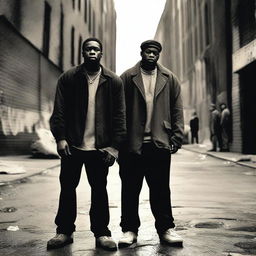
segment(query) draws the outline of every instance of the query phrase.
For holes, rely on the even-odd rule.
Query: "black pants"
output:
[[[58,212],[55,221],[57,228],[57,233],[72,234],[75,229],[75,222],[77,213],[76,190],[80,180],[81,170],[84,163],[88,179],[88,181],[91,187],[91,205],[90,212],[91,230],[96,238],[103,235],[110,236],[112,232],[108,229],[109,219],[109,212],[108,197],[106,187],[107,183],[108,167],[105,166],[102,160],[103,157],[101,151],[82,151],[72,148],[72,155],[61,159],[61,164],[60,181],[61,189]]]
[[[194,141],[195,139],[195,141],[198,145],[198,132],[196,131],[192,131],[191,134],[191,142],[193,145]]]
[[[219,146],[219,149],[222,150],[222,142],[221,133],[214,133],[216,134],[211,134],[212,148],[212,150],[217,151],[217,147]]]
[[[149,187],[150,196],[149,194],[151,209],[155,219],[155,226],[158,233],[160,236],[166,230],[175,226],[171,206],[169,181],[170,179],[170,153],[166,150],[160,149],[151,143],[144,143],[141,155],[133,154],[126,154],[120,158],[120,175],[122,183],[121,221],[120,225],[123,232],[130,231],[137,233],[140,225],[140,220],[138,212],[139,202],[139,196],[142,186],[144,176]]]

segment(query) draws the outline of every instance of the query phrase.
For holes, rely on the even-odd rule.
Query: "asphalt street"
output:
[[[171,179],[172,202],[177,232],[184,238],[183,248],[174,248],[159,244],[159,240],[154,227],[154,220],[150,210],[147,187],[145,183],[140,197],[140,213],[142,225],[139,232],[138,243],[130,248],[121,249],[116,252],[106,252],[100,249],[95,249],[95,241],[90,229],[89,217],[90,199],[90,190],[84,170],[77,190],[78,198],[78,214],[76,223],[77,229],[74,235],[74,243],[64,248],[50,251],[46,251],[46,244],[48,239],[55,235],[54,219],[57,209],[59,190],[58,178],[59,172],[59,166],[37,175],[23,179],[18,182],[0,187],[0,256],[82,256],[107,255],[124,256],[128,255],[143,256],[159,255],[182,256],[221,256],[256,255],[256,169],[244,167],[231,162],[218,159],[203,154],[182,150],[176,154],[172,156]],[[120,195],[121,187],[118,172],[118,165],[115,164],[110,170],[108,178],[108,187],[111,219],[109,227],[113,233],[113,237],[117,242],[122,233],[119,226],[120,218]]]

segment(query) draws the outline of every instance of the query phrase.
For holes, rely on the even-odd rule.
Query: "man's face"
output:
[[[209,109],[210,111],[214,111],[215,110],[215,106],[210,106]]]
[[[226,107],[226,105],[225,104],[221,104],[220,107],[221,111],[223,111]]]
[[[152,64],[157,62],[159,58],[159,51],[157,49],[153,47],[150,47],[141,52],[141,56],[143,61],[150,63],[152,63]]]
[[[89,41],[84,45],[83,52],[83,56],[85,60],[86,61],[95,62],[99,62],[102,56],[102,52],[99,43],[95,41]]]

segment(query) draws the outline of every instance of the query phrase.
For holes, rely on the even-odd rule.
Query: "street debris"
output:
[[[81,210],[81,211],[78,212],[78,214],[85,215],[87,214],[86,211]]]
[[[0,212],[9,213],[17,211],[17,208],[13,207],[6,207],[2,209],[0,209]]]
[[[212,229],[216,229],[221,227],[225,224],[221,222],[202,222],[200,223],[195,224],[195,228],[201,228]]]
[[[21,174],[26,173],[26,170],[21,166],[17,165],[4,161],[0,161],[0,174]]]
[[[206,155],[204,154],[199,154],[198,156],[200,160],[205,160],[206,159]]]
[[[256,232],[256,227],[254,226],[241,226],[239,227],[231,228],[230,230],[234,231],[238,231],[251,232]]]
[[[38,139],[31,144],[31,152],[34,157],[41,158],[59,158],[59,156],[57,152],[55,139],[54,138],[50,131],[46,129],[38,129],[37,131],[36,129],[36,134],[38,138]]]
[[[249,156],[242,156],[238,158],[237,157],[237,162],[242,162],[251,161],[251,157]]]
[[[243,249],[256,249],[256,242],[254,241],[250,242],[239,242],[234,244],[235,246]]]
[[[116,205],[109,205],[109,208],[118,208],[118,206]]]
[[[7,229],[7,231],[18,231],[19,229],[19,227],[17,226],[9,226]]]
[[[234,253],[235,252],[230,253],[232,252],[227,253],[229,254],[223,253],[224,256],[253,256],[250,254],[251,255],[246,254]]]

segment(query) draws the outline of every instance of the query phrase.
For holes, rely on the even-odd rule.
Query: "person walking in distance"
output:
[[[222,141],[222,151],[224,152],[228,152],[229,150],[229,144],[231,140],[231,127],[230,112],[225,103],[221,103],[223,104],[220,104],[221,113],[220,120],[221,135]]]
[[[194,112],[192,117],[190,121],[191,137],[191,143],[193,144],[195,139],[197,145],[199,140],[198,138],[199,124],[199,119],[196,112]]]
[[[208,151],[217,151],[218,145],[220,150],[222,149],[222,144],[220,126],[220,114],[218,110],[217,111],[216,106],[215,104],[211,104],[210,107],[210,137],[212,144],[212,148]]]
[[[96,241],[96,246],[108,250],[116,250],[117,246],[111,236],[111,232],[108,228],[109,220],[109,213],[108,196],[106,188],[107,182],[108,169],[114,162],[120,144],[126,135],[126,127],[124,97],[124,92],[121,79],[112,72],[101,65],[100,61],[103,53],[102,44],[98,38],[88,38],[83,42],[82,49],[84,63],[69,70],[61,75],[58,81],[53,112],[50,121],[51,130],[56,140],[58,153],[61,157],[60,183],[61,187],[59,202],[59,206],[55,222],[57,226],[56,232],[56,236],[49,240],[47,244],[47,249],[53,249],[61,247],[73,242],[73,233],[75,230],[75,223],[77,211],[76,198],[76,188],[79,183],[82,167],[84,164],[86,170],[87,176],[91,189],[91,204],[90,213],[91,230],[94,234]]]
[[[120,175],[122,183],[121,204],[121,226],[123,234],[118,243],[120,248],[129,246],[137,241],[138,230],[140,225],[140,220],[138,212],[139,202],[139,195],[141,190],[144,176],[146,180],[150,191],[150,201],[151,209],[155,219],[155,227],[161,241],[170,245],[182,245],[183,240],[174,230],[175,225],[171,206],[169,180],[170,178],[170,166],[171,154],[176,153],[182,144],[184,130],[183,111],[181,96],[181,89],[177,78],[170,70],[157,63],[162,47],[160,43],[154,40],[149,40],[141,43],[141,60],[133,67],[124,72],[121,76],[125,88],[127,132],[127,140],[120,149],[119,154]]]

